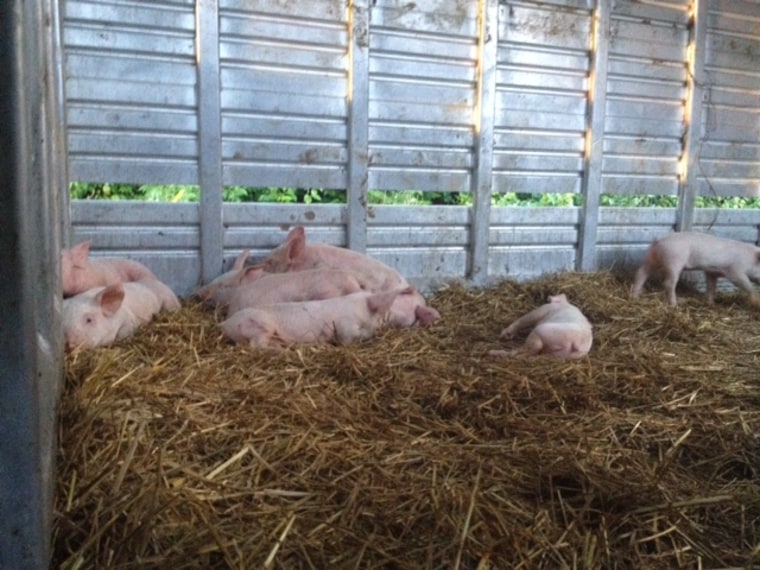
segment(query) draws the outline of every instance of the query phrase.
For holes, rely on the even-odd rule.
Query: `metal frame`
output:
[[[690,29],[690,45],[692,54],[689,68],[687,114],[688,121],[685,125],[686,132],[684,137],[682,165],[679,187],[679,205],[677,210],[676,227],[677,231],[689,231],[694,224],[695,204],[698,189],[696,183],[699,166],[699,148],[702,135],[702,117],[705,75],[705,65],[707,38],[707,0],[694,0]]]
[[[60,318],[61,307],[59,269],[62,194],[66,192],[65,151],[62,134],[63,120],[59,98],[62,92],[59,64],[61,52],[57,0],[17,0],[0,3],[0,66],[4,79],[0,84],[0,188],[0,221],[4,230],[0,234],[0,261],[4,270],[0,275],[0,358],[0,568],[45,568],[49,567],[54,477],[56,411],[63,378],[63,351]]]
[[[589,271],[597,268],[597,231],[599,220],[599,208],[602,183],[602,169],[607,83],[607,74],[609,54],[610,26],[610,3],[606,0],[597,0],[593,20],[594,24],[592,36],[593,46],[590,74],[589,97],[587,113],[588,121],[584,154],[584,164],[581,191],[583,202],[580,208],[579,241],[576,266],[579,271]]]

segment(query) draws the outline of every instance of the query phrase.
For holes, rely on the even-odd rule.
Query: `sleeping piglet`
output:
[[[170,288],[156,279],[144,279],[139,281],[119,283],[105,287],[97,287],[63,300],[62,320],[67,348],[106,346],[116,341],[132,335],[139,326],[150,321],[154,315],[162,309],[174,310],[180,307],[178,299]]]
[[[240,285],[245,269],[245,263],[250,255],[250,250],[245,250],[237,256],[232,267],[229,271],[223,273],[214,279],[209,283],[195,290],[194,295],[199,298],[215,305],[227,305],[233,292]]]
[[[268,273],[257,267],[250,267],[240,273],[240,284],[232,290],[229,300],[227,314],[231,315],[241,309],[286,302],[296,302],[326,299],[343,296],[360,291],[364,288],[359,278],[350,272],[327,268],[310,269],[295,273]]]
[[[397,289],[376,293],[363,291],[331,299],[276,304],[239,310],[220,324],[221,331],[234,342],[247,343],[253,347],[282,347],[294,344],[309,344],[335,342],[341,344],[372,337],[387,321],[389,312],[394,300],[401,291]]]
[[[379,260],[362,253],[328,244],[307,242],[304,226],[298,226],[291,230],[283,243],[277,247],[259,264],[265,271],[274,273],[283,272],[293,272],[316,268],[330,268],[350,271],[356,275],[360,275],[367,284],[366,288],[373,291],[390,290],[408,285],[406,279],[397,271]]]
[[[89,255],[91,242],[89,240],[78,244],[69,249],[61,249],[61,267],[63,291],[64,297],[69,297],[96,287],[102,287],[118,283],[148,279],[157,279],[155,275],[144,265],[134,260],[110,258],[90,259]]]
[[[545,354],[571,359],[581,358],[589,352],[592,344],[592,326],[580,310],[569,302],[564,294],[549,297],[549,302],[533,310],[516,320],[502,331],[500,337],[510,339],[523,330],[534,326],[523,346],[512,351],[490,350],[487,356],[491,359],[495,359],[522,354],[530,355]]]

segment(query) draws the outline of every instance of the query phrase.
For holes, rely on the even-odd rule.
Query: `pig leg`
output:
[[[487,360],[496,360],[523,355],[536,355],[544,352],[545,344],[541,335],[535,330],[528,335],[523,346],[509,351],[505,350],[491,350],[487,352]]]
[[[535,328],[527,338],[523,346],[520,350],[523,354],[530,355],[545,354],[558,357],[567,358],[579,358],[585,355],[585,352],[581,352],[576,344],[577,336],[577,331],[568,327],[564,324],[558,325],[551,323],[545,323]]]
[[[732,269],[726,272],[725,277],[731,281],[735,285],[749,294],[751,306],[760,307],[760,298],[752,283],[745,273],[737,271],[732,268]]]
[[[665,275],[663,281],[668,301],[671,306],[677,306],[676,288],[682,268],[680,267],[676,269],[672,267],[666,267],[664,270]]]
[[[501,332],[500,337],[508,339],[512,338],[521,331],[534,326],[546,317],[549,313],[555,309],[550,303],[539,307],[522,316],[513,322]]]
[[[705,272],[706,284],[706,297],[708,304],[713,304],[717,288],[717,282],[719,275],[715,273],[709,272]]]
[[[636,273],[634,281],[631,292],[631,298],[636,298],[640,295],[645,284],[651,272],[651,269],[646,261],[639,268]]]

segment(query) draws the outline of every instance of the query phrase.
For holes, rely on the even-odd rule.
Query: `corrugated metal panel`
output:
[[[74,201],[71,208],[71,219],[73,226],[72,244],[88,239],[93,239],[93,256],[108,257],[124,257],[137,260],[148,266],[159,278],[167,283],[177,294],[184,295],[192,291],[200,282],[200,233],[198,204],[161,204],[142,202],[104,201],[93,202],[85,201]]]
[[[578,208],[555,208],[508,207],[491,209],[489,264],[492,276],[507,276],[518,280],[534,278],[546,273],[572,270],[575,265],[578,216]]]
[[[535,193],[579,191],[585,138],[591,20],[591,13],[584,2],[558,2],[553,4],[537,2],[500,2],[496,86],[497,91],[494,129],[493,192],[518,192]]]
[[[64,3],[64,31],[69,159],[70,176],[72,180],[147,183],[197,183],[198,148],[196,106],[196,75],[194,55],[194,1],[155,2],[122,0],[102,1],[70,0]]]
[[[412,3],[401,0],[221,0],[205,4],[190,0],[71,0],[66,4],[67,106],[73,177],[95,181],[180,182],[198,179],[199,149],[203,149],[202,210],[193,224],[173,223],[175,204],[151,212],[129,203],[84,208],[76,230],[130,255],[168,256],[204,258],[207,274],[248,246],[261,256],[280,242],[291,225],[304,222],[317,240],[364,249],[421,278],[476,276],[515,274],[525,277],[576,267],[585,255],[584,267],[606,266],[643,250],[653,236],[693,217],[691,206],[654,214],[610,212],[598,208],[599,193],[675,194],[680,189],[683,206],[692,195],[696,149],[702,194],[710,181],[720,193],[756,194],[760,135],[757,131],[758,77],[754,66],[760,5],[726,0],[618,0],[614,3],[586,0],[426,0]],[[221,184],[347,188],[346,206],[221,204]],[[476,206],[469,209],[367,207],[366,189],[472,191]],[[490,192],[576,192],[583,190],[587,210],[490,209]],[[702,101],[688,101],[688,91],[698,92],[686,58],[687,48],[707,17],[710,33],[699,33],[700,51],[708,44],[703,113],[693,115],[703,122],[704,141],[685,119],[686,111],[702,111]],[[196,261],[167,278],[185,292],[198,280]],[[710,5],[690,20],[690,5]],[[681,166],[692,167],[679,179]]]
[[[687,94],[687,59],[689,12],[689,0],[647,3],[629,0],[619,0],[613,5],[609,52],[607,96],[602,183],[603,192],[617,194],[656,194],[675,195],[678,190],[679,164],[684,133],[684,107]]]
[[[347,10],[343,0],[302,1],[224,0],[220,2],[220,57],[224,183],[234,185],[278,186],[346,188],[347,136]]]
[[[472,161],[473,131],[472,127],[476,88],[478,3],[465,1],[425,0],[412,3],[383,0],[373,3],[370,22],[369,129],[370,164],[369,187],[375,189],[398,190],[412,189],[446,191],[469,191]]]
[[[706,80],[704,109],[702,117],[703,140],[699,155],[698,187],[700,195],[749,196],[760,196],[760,85],[760,8],[757,4],[732,0],[710,0],[708,4],[707,25],[707,51],[705,65]]]

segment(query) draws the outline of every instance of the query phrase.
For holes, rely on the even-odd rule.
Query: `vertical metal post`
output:
[[[474,167],[472,175],[471,191],[473,196],[470,221],[470,247],[467,274],[472,283],[476,285],[484,284],[488,278],[489,235],[492,188],[493,184],[492,179],[496,86],[496,73],[498,38],[498,5],[496,0],[481,0],[479,8],[478,43],[477,97],[474,112],[474,148]]]
[[[347,209],[347,246],[351,249],[362,252],[366,251],[367,241],[367,205],[369,166],[369,147],[368,143],[369,117],[369,32],[370,11],[368,0],[349,0],[348,7],[349,34],[348,57],[348,166]]]
[[[12,0],[0,3],[0,131],[0,265],[4,269],[0,274],[0,568],[48,568],[50,552],[57,402],[62,382],[61,305],[59,269],[60,229],[60,184],[65,178],[65,147],[62,134],[61,102],[50,99],[60,96],[60,71],[50,68],[59,61],[59,44],[57,0]]]
[[[596,0],[593,18],[591,61],[589,77],[586,133],[581,190],[583,201],[580,211],[579,230],[579,242],[576,263],[576,269],[580,271],[591,271],[597,269],[597,233],[599,218],[600,198],[602,183],[602,169],[609,49],[611,23],[610,12],[610,2],[606,0]]]
[[[218,0],[197,0],[196,9],[196,59],[198,82],[197,94],[199,127],[198,140],[199,157],[201,281],[207,283],[220,274],[223,268],[223,189],[221,135],[221,108],[219,30],[219,7]]]
[[[676,227],[677,231],[687,231],[692,229],[696,197],[698,192],[697,175],[700,147],[700,140],[702,136],[702,115],[704,91],[707,35],[707,0],[693,0],[692,7],[689,40],[687,95],[684,123],[685,128],[681,161],[681,171],[679,179],[678,200]]]

